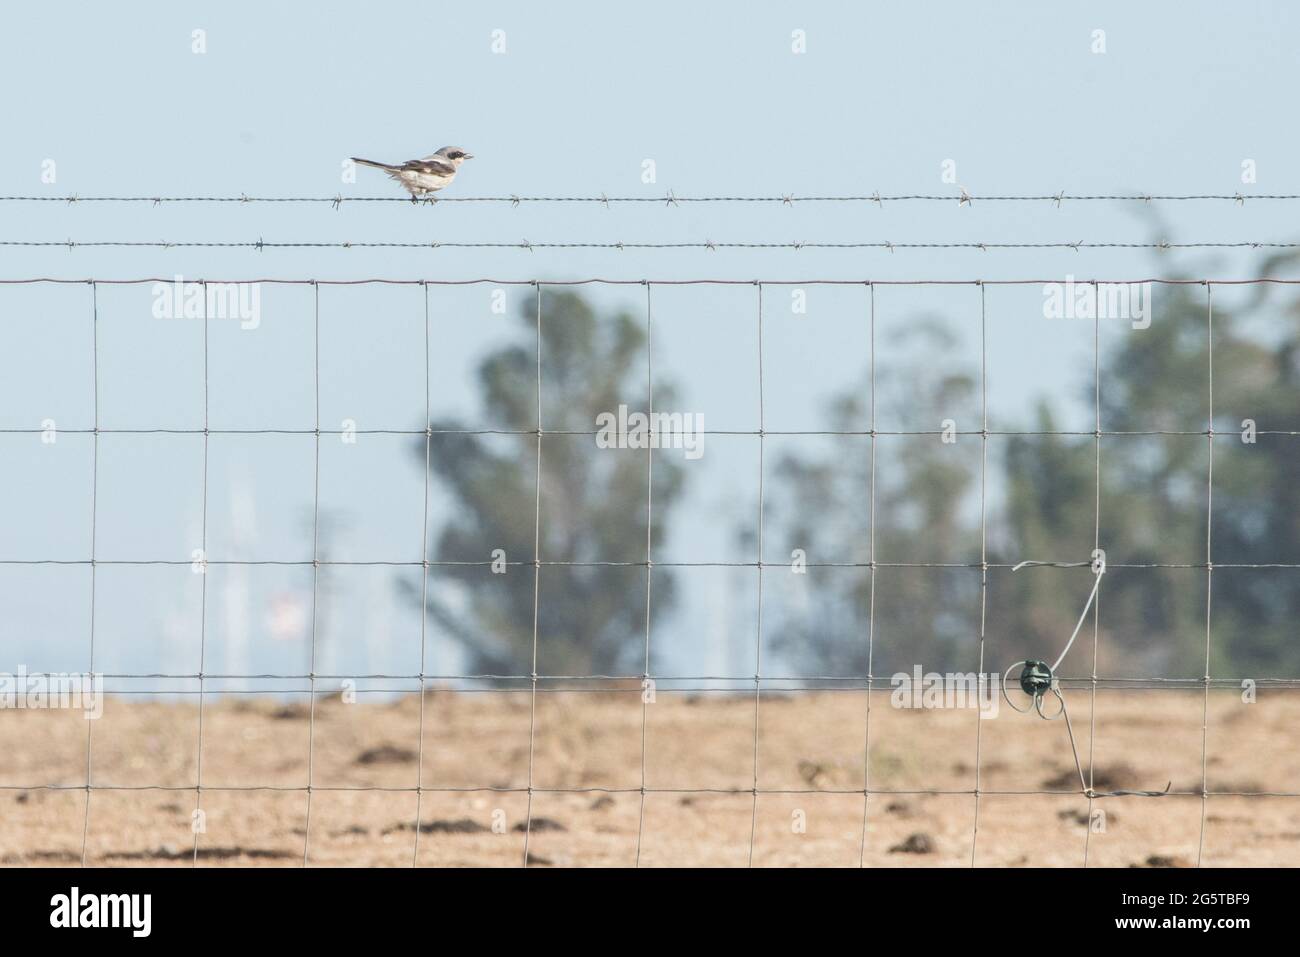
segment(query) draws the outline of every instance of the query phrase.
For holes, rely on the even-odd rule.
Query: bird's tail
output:
[[[351,157],[351,160],[355,163],[385,170],[392,172],[399,168],[393,165],[356,157]]]

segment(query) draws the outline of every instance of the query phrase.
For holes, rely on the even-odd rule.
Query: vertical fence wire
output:
[[[1083,868],[1088,868],[1095,801],[1095,752],[1098,673],[1100,632],[1099,628],[1100,606],[1102,601],[1101,582],[1098,580],[1092,609],[1093,625],[1093,649],[1090,679],[1090,699],[1087,798],[1087,818],[1085,829]],[[1094,550],[1100,549],[1101,489],[1101,407],[1100,384],[1100,309],[1094,317],[1094,462],[1095,469],[1094,498]],[[1094,282],[1094,300],[1099,303],[1100,290],[1098,282]]]
[[[979,643],[977,681],[984,682],[988,573],[987,550],[987,492],[988,422],[986,290],[982,281],[978,283],[980,299],[980,337],[981,439],[980,491],[980,600]],[[976,863],[980,805],[980,782],[983,711],[977,708],[976,725],[974,771],[974,801],[970,863],[973,868]]]
[[[429,533],[429,512],[432,423],[431,418],[431,397],[429,292],[427,283],[422,283],[424,324],[425,412],[425,446],[423,484],[423,510],[421,526],[421,572],[419,700],[417,763],[416,806],[412,860],[412,867],[418,866],[422,815],[425,702],[426,645],[427,639],[429,561],[430,538]]]
[[[94,675],[96,602],[97,523],[100,410],[98,331],[98,285],[92,280],[91,285],[93,430],[92,437],[92,479],[91,502],[90,556],[89,658],[88,674]],[[86,721],[85,803],[84,810],[81,855],[81,867],[86,867],[88,833],[92,792],[93,721]]]
[[[1212,546],[1213,507],[1214,426],[1214,396],[1213,365],[1214,344],[1212,283],[1206,281],[1207,334],[1207,454],[1206,551],[1205,660],[1201,754],[1202,775],[1201,790],[1201,811],[1196,866],[1200,867],[1203,859],[1208,799],[1208,750],[1209,696],[1211,677],[1211,618],[1213,569]]]
[[[869,405],[870,459],[868,530],[869,587],[867,633],[867,680],[864,728],[864,744],[863,811],[859,857],[859,867],[864,866],[870,792],[870,719],[874,682],[874,621],[876,581],[875,514],[876,492],[876,412],[875,379],[875,285],[868,282],[869,304]]]
[[[199,825],[202,812],[202,762],[204,743],[207,595],[208,589],[208,552],[207,529],[208,518],[210,418],[209,411],[209,322],[207,284],[202,282],[203,302],[203,464],[201,531],[199,570],[201,574],[200,593],[200,629],[198,714],[195,797],[195,810],[192,822],[193,842],[191,866],[197,866],[201,831]]]
[[[536,297],[536,379],[537,439],[534,530],[534,572],[532,654],[530,687],[529,750],[525,831],[522,867],[528,867],[531,836],[534,783],[536,713],[538,682],[538,647],[540,596],[540,510],[541,506],[543,421],[542,391],[542,285],[539,280],[535,283]]]
[[[645,285],[646,299],[646,347],[647,405],[651,433],[647,449],[646,573],[645,637],[644,644],[644,670],[641,694],[640,763],[640,801],[635,859],[636,867],[640,866],[645,816],[646,780],[646,748],[648,709],[647,695],[651,693],[650,656],[651,626],[651,582],[653,567],[652,543],[653,515],[653,458],[656,441],[653,393],[653,317],[651,295],[651,284],[647,281]]]
[[[314,782],[314,759],[316,708],[316,659],[319,617],[319,595],[320,455],[321,451],[320,428],[320,309],[319,284],[313,282],[314,375],[314,471],[312,537],[312,591],[309,663],[309,722],[306,803],[302,867],[308,866]]]
[[[763,324],[763,283],[755,281],[757,297],[758,406],[759,417],[758,444],[758,472],[757,583],[757,615],[755,649],[753,740],[753,797],[748,858],[748,865],[752,867],[757,824],[759,785],[759,757],[763,619],[764,516],[764,437]]]

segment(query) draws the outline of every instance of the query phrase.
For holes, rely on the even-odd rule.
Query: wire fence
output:
[[[1124,241],[992,242],[793,241],[789,242],[717,241],[710,240],[675,242],[533,242],[528,240],[476,242],[464,241],[269,241],[260,239],[243,241],[100,240],[0,240],[0,248],[125,248],[170,249],[204,248],[265,250],[286,249],[437,249],[460,250],[485,249],[526,251],[587,249],[615,251],[678,250],[716,251],[723,250],[878,250],[892,252],[899,250],[953,250],[988,251],[1129,249],[1165,251],[1206,249],[1287,250],[1300,248],[1300,242],[1283,241],[1129,242]]]
[[[92,427],[72,431],[92,436],[90,555],[83,558],[8,558],[2,565],[75,565],[89,568],[89,673],[95,674],[96,572],[101,566],[191,565],[193,558],[101,559],[97,549],[100,436],[119,433],[193,434],[203,436],[201,544],[205,565],[284,565],[313,569],[309,668],[303,673],[223,673],[207,668],[207,575],[202,584],[198,670],[177,673],[163,671],[102,674],[104,678],[132,681],[197,680],[197,690],[123,685],[112,692],[123,695],[191,694],[197,697],[197,767],[192,786],[105,784],[94,778],[94,722],[87,722],[84,783],[6,783],[4,790],[74,790],[86,794],[80,857],[85,865],[93,795],[106,791],[161,790],[192,792],[199,812],[205,793],[224,791],[289,791],[306,794],[302,863],[310,863],[313,793],[325,791],[396,791],[416,794],[412,865],[418,861],[424,795],[464,792],[516,793],[527,798],[522,863],[527,867],[534,820],[534,794],[623,793],[640,796],[635,861],[641,863],[647,795],[708,793],[752,796],[747,862],[753,863],[761,794],[862,795],[859,863],[865,862],[869,800],[874,795],[915,794],[969,796],[973,804],[970,864],[976,864],[982,799],[999,795],[1075,795],[1087,800],[1089,819],[1095,802],[1109,796],[1199,798],[1201,803],[1196,865],[1204,854],[1207,804],[1211,797],[1300,797],[1300,791],[1211,788],[1208,762],[1209,694],[1212,687],[1237,688],[1239,680],[1211,676],[1211,587],[1216,569],[1300,569],[1300,563],[1216,563],[1212,539],[1215,430],[1213,363],[1215,286],[1300,284],[1300,280],[1268,279],[1087,280],[1094,283],[1142,281],[1203,287],[1209,364],[1204,385],[1208,414],[1204,430],[1103,431],[1100,319],[1093,326],[1093,430],[991,430],[988,425],[988,287],[1036,284],[1061,280],[940,281],[806,280],[472,280],[302,279],[220,280],[300,285],[313,290],[314,429],[217,429],[209,427],[208,316],[203,317],[203,427],[199,429],[109,429],[100,423],[100,286],[167,282],[171,279],[0,279],[0,285],[83,284],[88,287],[87,315],[92,326],[94,417]],[[1086,692],[1091,703],[1087,755],[1074,754],[1081,778],[1079,788],[988,788],[982,780],[982,722],[976,723],[973,788],[890,788],[871,781],[872,695],[866,694],[862,723],[864,774],[860,787],[776,788],[762,785],[760,733],[764,695],[804,689],[872,691],[887,688],[890,680],[873,673],[878,568],[964,568],[980,571],[979,674],[985,673],[989,571],[1018,566],[988,560],[988,442],[995,435],[1090,436],[1094,439],[1094,548],[1101,548],[1102,438],[1142,434],[1202,436],[1208,449],[1204,561],[1114,564],[1113,568],[1203,569],[1206,583],[1204,675],[1194,679],[1138,675],[1118,677],[1099,675],[1099,603],[1084,613],[1092,619],[1092,665],[1086,677],[1056,677],[1053,688]],[[753,289],[758,372],[758,429],[708,433],[753,436],[758,441],[756,555],[753,561],[676,561],[655,559],[653,532],[655,512],[652,450],[647,451],[646,539],[644,559],[621,561],[552,561],[542,554],[544,440],[551,435],[591,435],[595,432],[544,428],[542,399],[543,299],[547,289],[592,285],[638,285],[644,288],[645,382],[653,404],[654,289],[674,285],[750,285]],[[463,429],[458,433],[536,436],[533,558],[508,564],[532,572],[531,670],[522,674],[445,674],[428,668],[424,650],[429,611],[429,570],[442,566],[491,565],[490,561],[446,561],[430,557],[429,465],[434,428],[429,403],[430,288],[479,283],[526,285],[535,290],[535,429]],[[423,287],[425,429],[369,429],[372,434],[426,436],[422,560],[337,561],[320,555],[320,439],[338,432],[320,427],[320,302],[323,289],[371,283]],[[969,285],[979,314],[981,428],[960,433],[979,437],[980,556],[978,562],[894,562],[876,554],[876,439],[888,435],[934,435],[939,430],[889,431],[876,428],[876,329],[875,286]],[[867,671],[859,675],[795,676],[763,673],[763,570],[788,564],[764,561],[764,443],[770,435],[858,435],[870,439],[870,486],[865,490],[871,531],[866,562],[809,562],[813,566],[858,568],[870,577],[865,635]],[[869,361],[868,428],[855,431],[780,431],[766,429],[763,370],[763,288],[792,285],[859,285],[868,291]],[[295,434],[315,437],[311,559],[297,560],[208,560],[209,437],[222,434]],[[646,587],[641,673],[554,675],[538,672],[539,618],[546,599],[541,582],[543,567],[612,566],[645,568]],[[417,673],[336,674],[317,671],[320,569],[340,565],[422,568],[421,664]],[[653,571],[661,567],[753,567],[757,577],[752,676],[652,673]],[[646,776],[648,703],[641,691],[651,682],[694,682],[692,688],[752,694],[752,773],[749,787],[655,787]],[[1094,777],[1098,690],[1201,689],[1200,786],[1156,792],[1105,790]],[[318,681],[361,679],[412,683],[357,690],[367,693],[419,693],[418,781],[412,787],[336,787],[316,782]],[[257,681],[306,682],[309,701],[306,784],[299,786],[266,785],[216,786],[204,782],[205,707],[214,681],[243,681],[242,694],[279,694],[299,688],[252,685]],[[425,781],[425,690],[447,681],[499,683],[491,687],[461,687],[461,691],[522,694],[529,698],[527,780],[523,785],[451,786]],[[562,692],[641,694],[639,787],[548,787],[536,779],[538,696]],[[1270,676],[1258,683],[1277,689],[1300,689],[1300,677]],[[1063,557],[1033,564],[1079,567],[1081,563]],[[175,199],[169,201],[319,201],[323,200]],[[1062,197],[984,197],[991,201],[1058,199]],[[199,833],[195,833],[191,861],[199,862]],[[39,429],[5,428],[5,434],[38,433]],[[1226,196],[1183,196],[1163,199],[1230,199]],[[1090,829],[1084,845],[1083,864],[1089,864]],[[1135,199],[1140,197],[1063,197],[1068,199]],[[1296,436],[1296,431],[1274,430],[1260,434]],[[779,201],[714,198],[695,201]],[[128,198],[79,201],[144,201]],[[940,199],[918,196],[877,199]]]
[[[672,190],[657,196],[538,196],[516,195],[467,197],[451,196],[414,200],[398,196],[251,196],[244,194],[236,196],[50,196],[22,195],[0,196],[0,202],[19,203],[106,203],[158,205],[167,204],[327,204],[337,209],[346,203],[398,203],[432,205],[443,203],[520,204],[660,204],[668,207],[684,204],[760,204],[793,205],[802,203],[874,204],[919,202],[970,205],[974,203],[1049,203],[1059,206],[1065,202],[1230,202],[1243,205],[1247,202],[1280,202],[1300,200],[1300,194],[1216,193],[1172,194],[1163,193],[1085,194],[1059,192],[1054,194],[1009,194],[973,195],[963,190],[959,193],[808,195],[791,194],[748,196],[709,195],[703,196],[678,196]]]

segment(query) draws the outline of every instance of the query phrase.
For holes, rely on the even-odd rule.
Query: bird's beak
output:
[[[472,159],[475,157],[471,154],[467,153],[465,153],[461,159],[466,160]]]

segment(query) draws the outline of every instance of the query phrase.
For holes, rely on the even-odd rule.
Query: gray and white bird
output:
[[[446,145],[433,154],[421,159],[410,160],[400,164],[389,164],[356,157],[351,158],[353,162],[383,170],[411,193],[412,201],[425,198],[451,184],[461,164],[474,157],[462,148]]]

